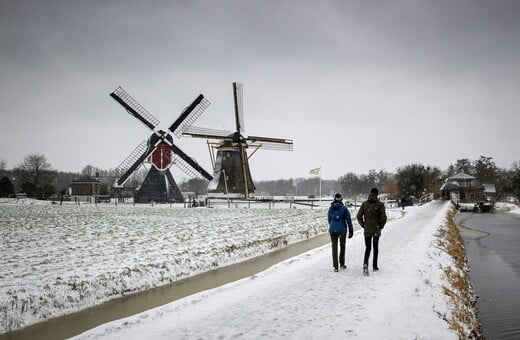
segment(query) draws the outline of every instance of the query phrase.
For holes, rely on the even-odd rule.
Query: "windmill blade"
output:
[[[244,122],[243,105],[243,85],[240,83],[233,82],[234,103],[236,127],[236,128],[238,132],[243,133],[245,130]]]
[[[149,128],[153,131],[160,121],[155,117],[143,107],[133,98],[124,90],[120,86],[114,92],[109,95],[118,102],[132,115],[138,119]]]
[[[173,143],[170,147],[174,153],[175,158],[173,163],[180,169],[190,177],[192,178],[197,177],[202,177],[207,179],[210,181],[214,178],[200,166],[195,160],[191,158],[179,148],[175,145]]]
[[[120,186],[124,184],[132,173],[134,172],[153,151],[156,148],[152,147],[147,148],[147,142],[143,140],[131,153],[116,169],[116,173],[124,173],[117,181],[117,185]]]
[[[207,108],[210,104],[210,103],[201,93],[189,106],[185,108],[181,114],[173,124],[168,129],[179,138],[182,136],[183,132],[193,124]]]
[[[268,137],[248,136],[246,140],[249,146],[261,148],[269,150],[286,151],[293,151],[293,140],[289,139],[273,138]]]
[[[199,127],[191,126],[184,131],[183,135],[188,136],[195,138],[214,139],[224,139],[229,137],[233,134],[231,131],[214,129]]]

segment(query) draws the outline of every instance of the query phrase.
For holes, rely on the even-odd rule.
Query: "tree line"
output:
[[[398,167],[395,173],[381,170],[370,169],[366,174],[358,174],[349,172],[335,180],[322,180],[322,194],[331,195],[335,192],[341,192],[345,197],[353,199],[365,197],[372,187],[377,187],[383,193],[396,198],[412,196],[419,198],[425,193],[431,193],[438,194],[446,179],[460,172],[473,176],[482,183],[491,183],[495,185],[498,197],[512,194],[520,199],[520,161],[514,162],[509,170],[497,167],[492,157],[480,156],[478,160],[460,159],[443,170],[436,166],[415,163]],[[256,182],[257,193],[267,193],[271,195],[317,195],[319,188],[319,177],[300,178],[285,180],[266,181]]]
[[[492,157],[480,156],[478,160],[459,159],[444,170],[434,166],[415,163],[398,167],[395,173],[382,170],[370,169],[366,174],[346,173],[335,180],[323,179],[317,177],[281,179],[255,182],[257,196],[283,196],[288,195],[317,197],[321,194],[328,195],[338,192],[351,199],[365,196],[375,186],[379,191],[393,197],[412,196],[419,197],[424,193],[438,193],[442,185],[447,178],[461,172],[476,177],[481,183],[494,183],[499,198],[509,193],[520,199],[520,161],[514,162],[509,170],[497,167]],[[56,171],[43,154],[28,154],[19,165],[10,170],[6,169],[6,162],[0,159],[0,197],[10,197],[22,192],[29,197],[40,199],[53,199],[60,195],[66,195],[72,180],[104,178],[108,188],[121,175],[114,169],[103,169],[87,164],[80,173]],[[178,183],[181,190],[187,192],[193,192],[198,195],[207,194],[208,180],[193,178]],[[143,167],[131,176],[124,186],[132,192],[143,182],[147,171]]]

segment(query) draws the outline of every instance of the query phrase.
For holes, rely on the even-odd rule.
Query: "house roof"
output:
[[[487,193],[496,193],[496,189],[494,184],[490,183],[482,183],[482,184],[484,187],[484,192]]]
[[[463,173],[459,173],[446,179],[445,183],[441,186],[440,190],[446,190],[463,189],[468,190],[466,189],[476,190],[474,189],[482,190],[484,189],[483,185],[474,177]],[[458,184],[461,181],[467,184],[469,181],[469,186],[467,185],[462,186]]]
[[[455,175],[448,178],[448,180],[457,180],[464,179],[466,180],[471,179],[475,179],[475,177],[471,176],[461,172]]]
[[[458,185],[457,184],[446,181],[441,187],[440,190],[446,190],[458,188]]]

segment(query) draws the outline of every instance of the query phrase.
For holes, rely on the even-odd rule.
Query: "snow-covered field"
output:
[[[152,206],[112,205],[57,205],[29,200],[2,200],[0,206],[0,334],[51,318],[83,309],[119,296],[123,293],[140,291],[172,282],[216,267],[233,263],[324,233],[328,228],[325,208],[286,208],[282,205],[269,209],[267,205],[253,209],[226,207],[185,209],[181,206],[159,205]],[[389,212],[390,218],[398,218],[401,212]]]
[[[445,275],[445,271],[458,271],[453,259],[440,244],[444,241],[439,238],[440,229],[444,230],[449,203],[433,202],[419,207],[407,207],[405,218],[390,220],[385,228],[380,242],[380,272],[372,272],[368,278],[363,276],[361,267],[364,248],[362,233],[358,231],[347,243],[347,269],[337,273],[333,272],[330,255],[330,245],[323,246],[280,263],[256,275],[210,290],[198,293],[142,313],[102,325],[77,337],[81,339],[256,339],[260,338],[281,339],[458,339],[457,332],[449,327],[454,314],[453,306],[444,291],[456,292]],[[469,338],[470,330],[463,326],[461,338]],[[470,315],[475,311],[467,310]]]

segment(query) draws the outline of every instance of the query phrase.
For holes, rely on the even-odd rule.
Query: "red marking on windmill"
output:
[[[159,144],[152,154],[151,157],[151,162],[155,167],[158,170],[162,171],[166,169],[171,165],[172,161],[172,153],[169,145],[165,144]]]

